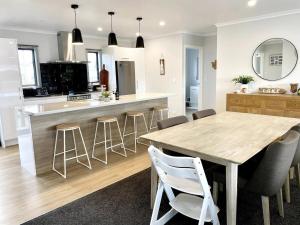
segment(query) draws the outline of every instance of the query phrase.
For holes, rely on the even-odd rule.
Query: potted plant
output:
[[[247,92],[249,87],[248,86],[249,83],[255,80],[254,79],[252,76],[244,75],[240,75],[242,76],[239,76],[235,78],[232,80],[235,84],[239,84],[241,85],[240,88],[242,93],[246,93]]]
[[[103,93],[102,91],[102,96],[105,102],[109,102],[110,100],[110,92],[108,91],[104,91]]]

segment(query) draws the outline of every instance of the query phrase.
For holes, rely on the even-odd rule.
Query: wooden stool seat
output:
[[[143,112],[137,111],[129,111],[128,113],[127,111],[127,116],[142,116],[145,114]]]
[[[56,126],[56,129],[62,131],[72,130],[79,129],[80,127],[78,123],[63,123],[65,124],[60,124]]]
[[[99,122],[108,122],[106,123],[112,122],[116,122],[117,121],[117,117],[111,116],[101,116],[103,117],[98,117],[97,120]]]
[[[156,107],[154,107],[153,110],[158,111],[164,111],[168,110],[168,107],[160,106]]]

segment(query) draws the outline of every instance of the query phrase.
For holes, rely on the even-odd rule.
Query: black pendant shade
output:
[[[139,34],[138,32],[139,36],[137,38],[136,44],[136,48],[144,48],[144,42],[143,38],[140,34],[140,23],[142,19],[142,17],[138,17],[137,19],[139,22]]]
[[[109,32],[108,41],[108,46],[117,46],[118,45],[116,35],[115,33],[111,32],[110,34]]]
[[[80,29],[76,28],[74,28],[72,32],[72,44],[77,45],[82,45],[83,43],[82,35]]]
[[[137,39],[136,44],[136,48],[144,48],[144,41],[142,36],[138,36]]]
[[[80,45],[84,44],[83,41],[81,32],[79,28],[77,28],[77,18],[76,9],[80,8],[78,7],[80,6],[76,4],[72,4],[71,7],[73,10],[74,8],[75,20],[75,27],[72,31],[72,44],[75,45]]]
[[[108,36],[108,46],[116,46],[118,45],[116,35],[113,31],[112,26],[112,17],[115,13],[113,12],[108,12],[108,16],[109,14],[111,17],[111,31]]]

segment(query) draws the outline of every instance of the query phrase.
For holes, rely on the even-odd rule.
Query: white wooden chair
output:
[[[155,167],[159,177],[159,183],[151,219],[150,225],[162,225],[166,223],[179,212],[180,213],[188,217],[199,220],[199,225],[202,225],[206,222],[210,222],[214,225],[220,225],[217,213],[219,210],[213,201],[210,190],[200,158],[182,157],[174,157],[165,154],[153,146],[150,146],[148,150],[149,153],[154,166]],[[158,220],[158,216],[163,192],[164,190],[169,200],[169,203],[172,208]],[[184,192],[175,196],[171,188]]]

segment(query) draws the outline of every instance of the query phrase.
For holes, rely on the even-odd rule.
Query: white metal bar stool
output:
[[[107,153],[110,148],[111,150],[111,151],[122,156],[127,157],[127,154],[125,150],[124,144],[119,125],[117,118],[118,117],[108,116],[104,116],[102,117],[98,117],[96,127],[94,141],[92,154],[92,158],[97,160],[105,164],[107,164]],[[116,123],[120,139],[120,142],[117,144],[113,145],[112,134],[111,125],[112,123]],[[105,160],[103,160],[95,156],[95,149],[96,145],[100,145],[101,144],[104,143],[105,156]],[[103,124],[104,136],[104,141],[97,142],[97,138],[98,128],[100,123]],[[117,146],[121,146],[122,150],[123,148],[124,153],[121,153],[114,150],[115,146],[116,148]],[[107,125],[108,123],[109,133],[109,139],[107,139],[107,135],[106,128],[107,130]],[[110,142],[110,145],[108,146],[107,142]]]
[[[150,125],[150,131],[157,128],[157,125],[152,124],[154,123],[155,113],[156,115],[157,120],[161,120],[166,119],[169,117],[168,114],[168,107],[155,107],[152,109],[152,113]],[[167,118],[164,118],[164,114],[165,110],[167,113]]]
[[[139,111],[129,111],[131,112],[127,112],[126,114],[124,126],[123,135],[123,139],[125,139],[125,137],[132,135],[134,135],[134,149],[126,148],[125,149],[132,152],[136,153],[136,148],[137,144],[142,144],[148,146],[148,145],[139,141],[138,131],[137,122],[137,118],[142,118],[145,126],[145,133],[147,133],[149,132],[147,124],[144,113]],[[126,129],[128,117],[131,118],[133,118],[133,132],[129,133],[126,134]]]
[[[56,126],[56,135],[54,151],[52,169],[66,179],[67,175],[66,166],[67,161],[74,159],[76,159],[77,163],[78,163],[90,169],[91,169],[91,166],[88,154],[86,148],[85,144],[79,124],[75,123],[64,123],[66,124],[61,124]],[[63,155],[64,161],[64,172],[62,173],[56,169],[55,165],[56,157],[60,155]],[[83,146],[84,150],[83,154],[78,155],[78,151],[75,138],[75,131],[78,130]],[[73,142],[74,148],[67,150],[66,147],[67,147],[66,142],[66,132],[68,132],[70,131],[72,132]],[[63,152],[57,153],[57,146],[58,136],[61,131],[63,134]],[[75,157],[67,157],[67,153],[73,151],[75,151]],[[88,164],[84,163],[78,159],[82,157],[86,157],[87,159]]]

